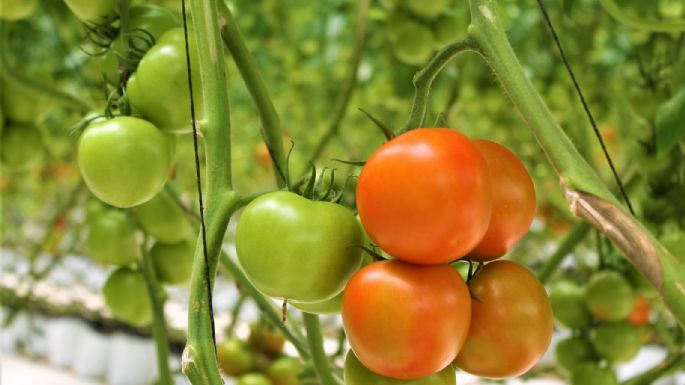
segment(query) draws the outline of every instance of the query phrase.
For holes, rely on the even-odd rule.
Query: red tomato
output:
[[[473,142],[487,162],[492,192],[492,214],[487,232],[476,248],[469,255],[470,260],[485,261],[496,259],[508,253],[527,232],[533,220],[536,208],[536,196],[533,181],[522,163],[513,153],[503,146],[487,140],[475,140]]]
[[[648,322],[650,314],[651,309],[649,304],[643,296],[638,295],[633,309],[631,313],[628,318],[629,322],[634,325],[642,325]]]
[[[523,374],[538,362],[548,347],[551,340],[553,328],[553,317],[550,302],[543,286],[535,276],[525,268],[511,261],[502,260],[487,264],[469,283],[470,291],[479,300],[472,300],[472,312],[471,325],[467,339],[455,362],[458,367],[474,375],[491,378],[501,378],[517,376]]]
[[[395,138],[385,144],[372,155],[363,168],[357,185],[357,205],[361,221],[372,240],[389,254],[404,261],[419,264],[446,263],[462,257],[476,246],[487,230],[491,212],[491,192],[485,161],[471,141],[460,133],[444,128],[431,129],[416,129]]]
[[[447,265],[417,266],[398,261],[383,261],[368,265],[357,272],[349,281],[343,296],[342,315],[344,327],[352,349],[364,366],[381,375],[398,379],[416,379],[436,373],[449,365],[461,348],[468,331],[471,314],[470,298],[467,287],[457,270]]]

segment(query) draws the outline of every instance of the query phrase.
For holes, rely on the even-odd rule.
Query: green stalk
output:
[[[548,281],[552,274],[556,270],[563,260],[589,233],[590,228],[591,228],[587,222],[578,222],[573,228],[569,234],[561,241],[553,254],[547,258],[538,275],[538,279],[544,284]]]
[[[340,385],[339,381],[333,376],[328,359],[323,348],[323,341],[319,319],[318,315],[307,313],[303,313],[303,318],[307,334],[307,339],[312,356],[311,356],[314,369],[321,382],[321,385]]]
[[[633,28],[645,30],[653,32],[668,32],[675,33],[685,31],[685,20],[649,20],[645,18],[632,16],[625,12],[624,12],[622,8],[612,0],[599,0],[599,2],[608,14],[620,22]],[[657,6],[656,1],[653,5]]]
[[[469,37],[465,37],[448,45],[437,53],[429,62],[426,66],[416,73],[413,79],[415,90],[412,106],[408,120],[402,128],[396,133],[398,135],[411,129],[423,127],[424,123],[430,89],[434,80],[446,65],[459,54],[466,51],[477,51],[477,46]]]
[[[222,21],[221,38],[230,52],[237,67],[254,102],[262,124],[262,137],[271,155],[277,186],[281,189],[289,184],[285,152],[283,145],[280,119],[271,99],[268,90],[256,63],[245,44],[231,12],[223,1],[219,1],[219,11]]]
[[[119,21],[120,25],[119,30],[119,34],[118,38],[121,39],[123,52],[122,53],[123,57],[128,58],[130,57],[130,33],[129,0],[117,0],[117,12],[119,16]]]
[[[166,300],[166,295],[157,278],[151,258],[143,242],[142,258],[138,265],[145,281],[152,308],[152,332],[156,347],[157,360],[158,366],[158,385],[173,385],[173,379],[169,365],[169,342],[167,334],[164,311],[164,307]]]
[[[638,221],[625,210],[594,171],[581,156],[573,144],[558,124],[525,74],[507,38],[494,0],[470,0],[472,22],[468,29],[469,36],[477,45],[482,56],[495,73],[504,89],[520,112],[559,176],[572,212],[585,220],[607,236],[642,273],[660,293],[666,306],[672,313],[681,326],[685,328],[685,265],[677,259]]]

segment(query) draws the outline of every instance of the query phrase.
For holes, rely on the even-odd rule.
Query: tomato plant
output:
[[[350,280],[344,292],[342,312],[344,328],[352,349],[363,364],[371,370],[383,376],[406,380],[415,379],[433,374],[447,367],[459,351],[466,337],[471,317],[471,305],[467,287],[458,272],[449,265],[433,265],[427,266],[413,265],[398,261],[383,261],[368,265],[357,272]]]
[[[170,244],[157,242],[152,247],[149,252],[151,258],[158,278],[162,283],[173,284],[179,284],[189,281],[192,270],[193,259],[195,251],[195,240],[184,240],[177,243]]]
[[[550,293],[550,298],[551,304],[555,318],[564,325],[571,328],[581,328],[589,325],[592,321],[591,316],[586,306],[585,301],[586,296],[584,288],[569,280],[562,280],[553,284]]]
[[[240,377],[236,383],[236,385],[272,385],[272,384],[268,377],[260,373],[249,373]]]
[[[619,383],[614,372],[609,368],[601,367],[596,363],[591,363],[582,363],[575,368],[572,373],[571,380],[571,385],[585,385],[589,384],[596,385],[618,385]]]
[[[629,322],[634,325],[642,325],[648,322],[651,312],[651,308],[645,297],[641,295],[637,295],[634,307],[629,316],[628,319]]]
[[[375,243],[392,256],[407,262],[422,264],[446,263],[464,256],[478,244],[487,230],[490,219],[492,202],[486,164],[475,145],[465,136],[457,132],[445,128],[439,129],[416,129],[395,138],[385,144],[374,153],[362,169],[357,186],[357,205],[361,221],[368,234]]]
[[[85,182],[89,188],[98,198],[111,205],[124,208],[135,206],[150,200],[162,189],[171,165],[172,155],[169,141],[176,140],[163,134],[153,125],[141,119],[130,117],[118,117],[102,122],[97,122],[88,126],[79,139],[78,148],[78,164]]]
[[[561,367],[570,372],[579,365],[584,362],[594,362],[598,359],[591,344],[587,339],[580,337],[575,337],[562,340],[557,344],[556,353],[557,362],[561,365]]]
[[[160,242],[165,243],[177,243],[187,238],[193,233],[189,222],[180,206],[168,192],[162,190],[148,201],[134,208],[133,212],[143,230]]]
[[[81,20],[85,22],[94,22],[92,23],[102,22],[116,10],[116,0],[100,0],[96,1],[88,0],[65,0],[65,2],[71,11]]]
[[[475,375],[491,378],[501,378],[517,376],[527,371],[540,359],[547,349],[551,341],[553,325],[552,309],[545,289],[533,274],[524,267],[513,262],[504,260],[492,262],[484,266],[469,283],[469,289],[473,295],[471,324],[466,342],[456,358],[455,363],[461,369]]]
[[[314,303],[329,299],[340,293],[348,279],[359,267],[362,259],[360,246],[363,241],[363,234],[358,222],[352,213],[342,206],[328,202],[315,202],[289,192],[274,192],[260,196],[249,204],[242,213],[236,229],[236,245],[239,261],[245,272],[258,289],[269,296],[305,303]]]
[[[223,341],[217,345],[217,359],[222,372],[230,376],[238,376],[255,370],[257,366],[257,356],[241,341],[234,338],[230,338]]]
[[[533,220],[536,208],[536,196],[533,182],[525,167],[513,153],[503,146],[489,140],[476,140],[472,142],[486,161],[492,192],[492,212],[487,231],[477,246],[469,254],[470,260],[485,261],[495,259],[508,253],[527,232]]]
[[[628,361],[636,355],[642,345],[641,340],[641,332],[637,327],[626,322],[600,324],[594,331],[592,338],[592,343],[598,355],[614,363],[620,363]]]
[[[127,267],[120,267],[109,275],[103,286],[102,291],[106,305],[111,311],[114,317],[135,326],[144,326],[150,323],[152,316],[150,298],[146,295],[147,291],[145,282],[140,273]]]
[[[299,375],[303,369],[302,363],[296,358],[284,356],[272,361],[266,369],[266,374],[274,385],[300,385]]]
[[[591,277],[587,287],[586,296],[586,304],[591,313],[600,320],[605,321],[620,321],[626,319],[630,314],[633,309],[635,302],[635,294],[628,280],[618,272],[606,270],[596,273]]]
[[[135,230],[133,222],[126,212],[118,210],[108,210],[108,211],[98,214],[91,220],[89,228],[88,236],[86,240],[86,250],[89,256],[96,261],[103,264],[116,265],[126,265],[134,262],[139,254],[135,240],[134,231]]]
[[[38,2],[37,0],[3,0],[2,6],[0,6],[0,19],[3,19],[11,21],[22,19],[27,17],[33,13],[35,9]]]
[[[345,385],[456,385],[456,378],[454,370],[450,365],[446,367],[437,373],[416,379],[410,380],[402,380],[386,377],[378,374],[370,370],[363,365],[351,350],[346,356],[344,368],[344,377]]]
[[[250,332],[248,338],[249,345],[255,350],[260,352],[269,357],[276,357],[282,354],[285,341],[285,338],[281,332],[277,330],[271,325],[264,322],[258,322],[250,325]]]

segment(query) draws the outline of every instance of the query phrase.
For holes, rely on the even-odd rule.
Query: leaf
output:
[[[685,87],[682,87],[679,92],[674,95],[671,99],[660,106],[656,115],[656,139],[657,155],[664,155],[670,152],[679,142],[685,138]]]

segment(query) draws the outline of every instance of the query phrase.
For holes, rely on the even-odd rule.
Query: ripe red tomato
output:
[[[510,261],[502,260],[489,263],[469,282],[470,291],[478,300],[472,300],[472,312],[471,325],[467,339],[455,362],[458,367],[474,375],[491,378],[503,378],[521,375],[531,368],[544,354],[551,340],[553,329],[553,317],[550,302],[543,286],[533,274],[521,265]]]
[[[389,254],[404,261],[419,264],[445,263],[462,257],[478,244],[487,230],[491,212],[491,192],[485,161],[471,141],[463,134],[444,128],[432,129],[416,129],[395,138],[384,145],[373,154],[362,170],[357,187],[357,205],[362,223],[372,240]]]
[[[513,153],[503,146],[487,140],[477,140],[472,141],[487,162],[492,192],[492,214],[487,231],[478,245],[469,255],[470,260],[485,261],[496,259],[508,253],[527,232],[533,220],[536,208],[536,195],[533,181],[522,163]]]
[[[634,307],[628,318],[629,323],[636,325],[641,325],[646,323],[649,321],[650,311],[651,311],[650,306],[646,299],[641,295],[637,295]]]
[[[352,349],[364,366],[381,375],[398,379],[416,379],[436,373],[449,365],[459,351],[467,334],[471,317],[470,299],[467,287],[457,270],[447,265],[420,266],[397,261],[383,261],[368,265],[360,270],[350,279],[344,293],[342,312],[343,324]]]

